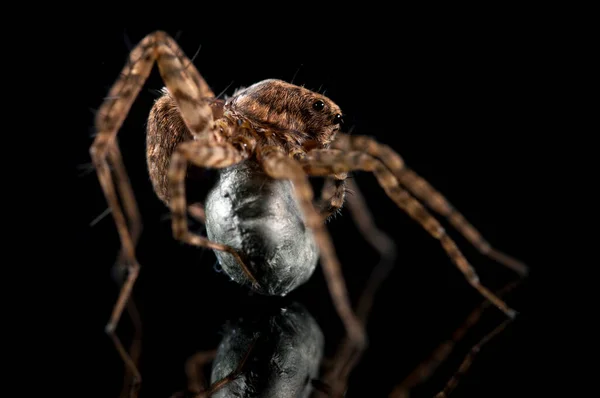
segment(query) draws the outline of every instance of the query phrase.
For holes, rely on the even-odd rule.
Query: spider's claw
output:
[[[111,322],[109,322],[105,327],[105,333],[109,335],[112,335],[114,333],[115,329],[115,325]]]
[[[508,311],[506,311],[506,315],[512,320],[514,320],[519,313],[519,312],[513,309],[508,309]]]

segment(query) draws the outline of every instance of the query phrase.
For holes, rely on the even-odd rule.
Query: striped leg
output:
[[[253,284],[258,285],[256,280],[236,250],[232,247],[211,241],[204,237],[191,233],[188,227],[186,198],[185,193],[185,179],[188,163],[192,163],[196,166],[206,168],[223,168],[231,166],[240,162],[246,158],[246,154],[242,154],[230,144],[221,144],[210,141],[190,141],[181,143],[176,149],[172,156],[169,170],[170,192],[171,197],[169,204],[172,214],[172,228],[175,239],[179,240],[192,245],[209,248],[214,250],[225,251],[234,257]],[[202,208],[196,205],[195,210],[203,212]]]
[[[258,154],[260,163],[267,174],[271,177],[277,179],[287,179],[291,181],[295,189],[299,204],[304,214],[307,226],[312,229],[319,249],[323,270],[327,281],[334,305],[346,329],[351,342],[361,350],[365,345],[366,339],[363,325],[358,319],[352,309],[340,265],[328,232],[324,224],[324,219],[316,210],[312,202],[313,192],[307,177],[299,163],[283,153],[281,149],[274,147],[262,147]]]
[[[200,99],[214,95],[196,69],[174,41],[165,33],[159,31],[146,36],[131,52],[119,79],[114,83],[96,116],[95,123],[97,135],[90,149],[90,153],[102,188],[115,222],[119,234],[122,247],[119,259],[126,264],[129,271],[105,330],[113,340],[126,365],[139,381],[140,375],[134,363],[118,341],[114,331],[129,298],[139,271],[139,265],[135,256],[135,247],[141,228],[137,206],[130,183],[127,178],[116,140],[116,135],[156,61],[167,87],[176,99],[180,107],[186,124],[192,133],[199,135],[206,134],[212,117],[210,110]],[[129,218],[129,223],[122,210],[120,199]],[[111,176],[111,165],[115,173]],[[115,180],[118,190],[118,195],[115,189]]]
[[[378,160],[363,152],[353,152],[345,153],[333,150],[312,150],[302,162],[306,173],[310,175],[327,175],[358,170],[373,172],[379,183],[391,199],[412,218],[420,224],[428,233],[439,241],[450,258],[472,286],[502,311],[510,318],[514,318],[517,313],[487,288],[481,284],[475,271],[440,224],[423,206],[399,185],[398,181],[390,171]]]
[[[219,390],[236,380],[242,373],[254,351],[259,336],[256,336],[252,341],[246,353],[237,366],[230,374],[223,378],[214,382],[208,388],[206,379],[204,376],[204,371],[203,367],[210,362],[212,362],[216,356],[217,350],[202,352],[198,352],[187,360],[185,365],[188,382],[187,392],[189,396],[182,392],[172,395],[171,398],[182,398],[188,396],[195,398],[206,398],[211,396]]]
[[[410,193],[423,202],[430,208],[447,219],[461,234],[483,254],[493,259],[523,276],[527,274],[528,268],[525,264],[493,248],[469,222],[451,205],[447,199],[443,196],[424,179],[405,166],[403,159],[393,150],[389,146],[382,144],[367,136],[352,136],[344,134],[338,134],[331,148],[339,149],[346,152],[353,151],[362,151],[382,161],[392,172],[398,180]]]

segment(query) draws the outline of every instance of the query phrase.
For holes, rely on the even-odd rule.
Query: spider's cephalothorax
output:
[[[331,143],[340,127],[342,116],[340,108],[332,101],[326,97],[304,88],[279,80],[269,79],[260,82],[240,91],[225,103],[225,117],[235,121],[241,120],[246,121],[258,132],[259,139],[263,145],[268,143],[280,145],[290,152],[297,153],[300,148],[304,152],[314,148],[325,149]]]

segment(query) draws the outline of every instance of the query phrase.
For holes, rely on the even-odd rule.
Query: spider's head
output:
[[[231,107],[234,111],[254,124],[272,131],[293,136],[295,140],[308,148],[313,147],[326,148],[334,138],[342,122],[342,113],[340,109],[335,103],[325,96],[304,88],[280,80],[270,79],[262,81],[242,90],[229,100],[225,107]]]

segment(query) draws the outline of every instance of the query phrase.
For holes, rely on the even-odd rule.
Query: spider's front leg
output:
[[[304,215],[306,224],[313,232],[319,251],[323,270],[327,281],[334,305],[346,329],[352,343],[360,350],[364,349],[366,342],[364,327],[352,309],[345,283],[333,244],[324,224],[324,219],[317,211],[313,203],[313,191],[307,176],[299,163],[286,155],[279,147],[263,147],[258,150],[258,159],[267,175],[275,179],[287,179],[291,181],[294,187],[297,199]]]
[[[450,258],[464,275],[469,283],[510,318],[514,318],[517,313],[487,288],[481,284],[475,271],[454,242],[439,223],[421,204],[399,185],[398,181],[388,168],[378,160],[363,152],[353,152],[345,153],[338,150],[314,150],[309,152],[302,162],[305,171],[310,175],[320,176],[357,170],[373,172],[379,183],[391,199],[412,218],[420,224],[428,233],[439,241]]]
[[[520,261],[504,253],[493,248],[474,227],[465,219],[463,215],[454,208],[447,199],[424,179],[407,167],[401,157],[387,145],[379,143],[369,136],[353,136],[339,133],[331,147],[347,152],[352,151],[359,151],[367,153],[383,162],[392,172],[401,184],[413,195],[424,203],[431,209],[444,217],[474,246],[482,253],[523,276],[527,275],[528,267]]]

